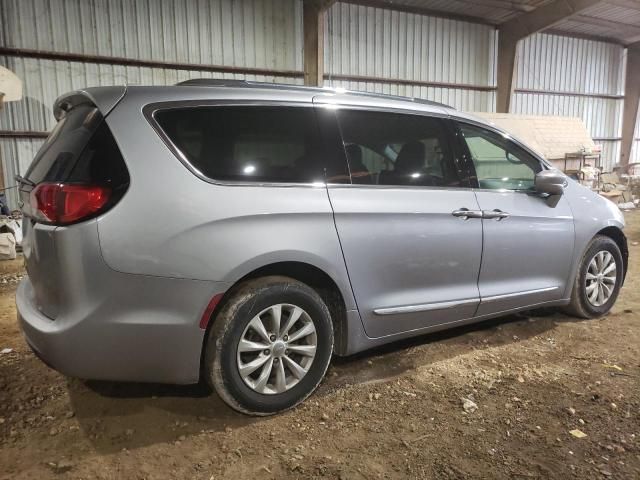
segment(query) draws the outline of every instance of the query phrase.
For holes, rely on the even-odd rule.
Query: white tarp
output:
[[[16,241],[14,235],[11,233],[0,233],[0,260],[7,260],[16,258]]]
[[[11,101],[19,101],[22,97],[22,83],[18,77],[13,72],[2,66],[0,66],[0,101],[8,102]]]
[[[15,239],[15,243],[18,245],[22,245],[22,219],[4,218],[0,218],[0,231],[8,229],[13,235]],[[6,226],[6,229],[1,227]]]

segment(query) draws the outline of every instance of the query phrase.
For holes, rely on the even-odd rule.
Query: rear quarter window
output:
[[[323,151],[313,107],[204,106],[161,109],[154,112],[153,118],[181,156],[200,174],[213,180],[286,183],[304,183],[323,182],[325,177]]]

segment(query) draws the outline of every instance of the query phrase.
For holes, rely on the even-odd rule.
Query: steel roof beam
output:
[[[502,24],[498,28],[499,35],[498,40],[497,85],[496,111],[505,113],[509,112],[514,83],[514,74],[517,44],[523,38],[553,26],[559,22],[576,14],[600,2],[602,0],[557,0],[526,13],[522,14]]]
[[[621,152],[621,165],[628,165],[630,161],[631,153],[638,114],[640,98],[640,66],[640,42],[627,46],[627,60],[625,82],[625,92],[623,112]]]
[[[303,54],[304,76],[304,84],[308,86],[322,86],[324,75],[324,22],[325,12],[336,0],[303,0]]]
[[[634,10],[640,11],[640,2],[637,1],[639,0],[605,0],[605,3]]]
[[[624,43],[633,43],[639,39],[640,39],[640,26],[628,23],[618,22],[600,18],[584,15],[576,15],[575,20],[576,22],[605,28],[613,31],[615,36],[623,39]]]

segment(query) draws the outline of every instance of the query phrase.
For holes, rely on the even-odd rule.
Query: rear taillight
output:
[[[33,216],[38,220],[49,223],[59,225],[74,223],[88,218],[98,213],[105,207],[111,196],[111,189],[102,186],[56,183],[41,183],[32,190],[30,196],[30,202]]]

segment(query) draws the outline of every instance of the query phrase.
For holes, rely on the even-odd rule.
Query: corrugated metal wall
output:
[[[0,5],[0,46],[17,48],[169,62],[302,71],[302,4],[296,0],[108,0],[1,0]],[[263,76],[139,67],[0,56],[0,63],[16,73],[24,82],[24,100],[7,104],[0,112],[0,130],[47,131],[53,126],[52,104],[59,94],[81,87],[117,84],[172,84],[190,78],[244,78],[252,80],[285,83],[302,83],[302,78]],[[16,172],[24,173],[43,139],[0,138],[0,152],[7,186]]]
[[[82,0],[3,0],[0,4],[3,28],[2,41],[5,46],[123,57],[139,59],[298,70],[302,68],[301,3],[295,0]]]
[[[485,91],[471,90],[461,86],[450,88],[421,85],[430,82],[473,85],[483,87],[495,87],[495,54],[497,38],[494,27],[377,8],[349,4],[337,3],[326,14],[325,47],[325,72],[327,85],[352,89],[419,97],[446,103],[460,109],[471,111],[493,111],[495,107],[495,92],[490,88]],[[417,84],[384,83],[372,81],[338,80],[333,77],[375,77],[413,81]]]
[[[603,145],[603,165],[607,171],[619,162],[620,154],[621,119],[623,104],[622,98],[614,98],[624,96],[624,47],[615,44],[546,34],[537,34],[522,40],[518,46],[516,74],[516,88],[512,104],[512,112],[524,114],[577,116],[583,119],[596,142]],[[521,92],[517,90],[536,90],[572,93],[577,95]]]
[[[68,0],[1,0],[0,5],[0,47],[8,47],[123,58],[147,61],[216,65],[298,72],[303,71],[302,3],[298,0]],[[439,101],[467,111],[495,111],[495,98],[497,34],[494,27],[370,7],[336,3],[327,12],[325,30],[325,83],[330,86],[419,97]],[[512,110],[517,113],[581,116],[593,134],[605,147],[605,168],[610,168],[619,158],[622,102],[623,88],[624,53],[622,47],[608,43],[539,34],[522,41],[518,50],[517,79]],[[222,73],[141,66],[124,66],[72,61],[0,56],[0,62],[23,78],[25,100],[9,104],[0,114],[0,130],[46,131],[53,125],[52,103],[59,94],[79,87],[127,83],[168,84],[195,77],[239,78],[286,83],[302,83],[302,75],[291,77]],[[15,173],[25,171],[42,139],[0,138],[0,154],[8,184]],[[633,160],[640,161],[640,142],[635,142]],[[568,92],[576,95],[549,94],[538,91]],[[635,136],[640,137],[640,125]]]

